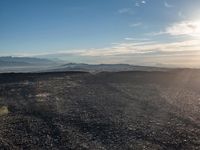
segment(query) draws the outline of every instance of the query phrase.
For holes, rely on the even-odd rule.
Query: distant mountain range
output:
[[[158,71],[167,70],[163,68],[154,67],[142,66],[137,66],[126,64],[92,64],[74,63],[69,63],[60,66],[54,69],[48,71],[78,71],[95,72],[104,72],[102,71],[110,72],[127,71]]]
[[[141,66],[137,66],[126,64],[94,64],[74,63],[69,63],[65,64],[58,61],[45,59],[41,58],[23,57],[0,57],[0,73],[5,72],[58,72],[71,71],[75,71],[94,72],[92,73],[99,72],[104,72],[102,71],[110,72],[129,71],[162,71],[167,69],[155,67]]]
[[[10,57],[0,57],[0,67],[15,67],[30,66],[45,65],[50,65],[54,63],[56,63],[52,61],[47,59],[34,58],[30,57],[14,57],[8,56]]]

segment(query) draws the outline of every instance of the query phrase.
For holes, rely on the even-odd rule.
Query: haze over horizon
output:
[[[56,58],[70,62],[85,63],[124,63],[140,65],[155,65],[159,64],[169,66],[194,67],[200,67],[200,12],[199,8],[200,4],[199,0],[145,0],[111,0],[107,1],[91,0],[18,0],[0,0],[0,56],[22,56],[48,58]]]

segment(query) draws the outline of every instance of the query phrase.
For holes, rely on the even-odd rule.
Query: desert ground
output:
[[[146,150],[175,150],[179,149],[188,150],[200,150],[200,70],[180,69],[181,70],[163,71],[157,71],[109,72],[103,72],[95,74],[84,72],[63,72],[41,73],[12,73],[0,74],[0,149],[10,150],[13,149],[47,149],[102,150],[127,150],[131,149]]]

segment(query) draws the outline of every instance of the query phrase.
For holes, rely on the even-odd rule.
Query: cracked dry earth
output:
[[[196,70],[180,70],[168,72],[131,72],[103,73],[93,74],[81,72],[51,73],[15,74],[0,74],[0,107],[7,108],[8,112],[0,114],[0,149],[55,149],[96,150],[127,150],[132,149],[145,150],[175,150],[179,149],[188,150],[200,150],[200,72]]]

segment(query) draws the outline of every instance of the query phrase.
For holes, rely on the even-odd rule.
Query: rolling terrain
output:
[[[170,69],[165,68],[153,67],[145,66],[141,66],[126,64],[94,64],[74,63],[67,63],[64,61],[57,59],[49,59],[33,57],[15,57],[9,56],[7,57],[0,57],[0,73],[28,73],[33,72],[31,73],[38,72],[57,72],[74,71],[78,71],[95,73],[107,71],[106,72],[132,71],[165,71]]]
[[[151,71],[103,72],[95,74],[84,72],[60,72],[38,73],[8,73],[0,74],[0,149],[78,149],[121,150],[131,149],[174,150],[180,149],[187,150],[200,150],[200,70],[179,69],[181,70],[165,71]]]
[[[58,63],[52,60],[40,58],[30,57],[16,57],[9,56],[5,57],[0,57],[0,73],[20,72],[37,72],[42,70],[46,70],[52,67],[53,66],[57,66],[58,64]]]

